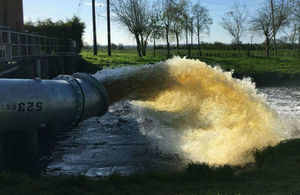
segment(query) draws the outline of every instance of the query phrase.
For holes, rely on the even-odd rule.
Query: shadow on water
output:
[[[180,169],[182,165],[181,160],[176,155],[168,154],[163,154],[158,150],[154,149],[147,137],[141,134],[136,119],[129,116],[132,111],[130,103],[127,101],[118,103],[110,107],[109,112],[104,116],[100,118],[95,117],[82,122],[79,126],[65,134],[61,134],[56,135],[56,140],[54,144],[51,148],[51,152],[44,152],[40,159],[43,169],[42,174],[49,175],[73,175],[81,174],[89,176],[104,176],[109,175],[115,172],[125,175],[136,172],[143,172],[153,170],[158,171],[160,170],[166,172]]]

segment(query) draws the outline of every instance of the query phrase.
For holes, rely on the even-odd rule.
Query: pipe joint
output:
[[[68,127],[66,128],[70,129],[73,128],[78,125],[82,118],[82,117],[84,110],[84,95],[81,86],[77,80],[76,79],[76,78],[70,75],[61,75],[59,76],[54,78],[54,80],[64,80],[68,82],[73,89],[76,100],[76,108],[74,112],[72,117],[72,121]]]
[[[85,73],[76,73],[73,75],[62,75],[57,77],[52,80],[17,79],[0,79],[0,132],[16,131],[32,129],[37,129],[41,127],[44,127],[56,129],[69,129],[75,127],[82,120],[95,116],[102,116],[107,112],[109,100],[107,92],[100,82],[90,75]]]

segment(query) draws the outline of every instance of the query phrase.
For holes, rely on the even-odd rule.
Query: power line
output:
[[[215,5],[224,6],[228,7],[226,6],[231,6],[231,4],[225,3],[223,3],[212,1],[201,0],[200,3],[201,5],[201,3]],[[248,7],[258,6],[261,4],[256,3],[252,3],[254,4],[245,4],[247,8]]]
[[[202,1],[204,0],[200,1],[200,3],[210,4],[215,5],[225,6],[229,6],[231,4],[227,4],[225,3],[224,5],[224,3],[209,1]]]
[[[46,12],[38,10],[28,9],[23,9],[26,11],[39,13],[47,15],[57,15],[67,17],[69,16],[65,15],[58,13],[50,12]]]
[[[97,26],[101,25],[100,24],[101,10],[101,6],[98,6],[97,15]],[[100,0],[98,0],[98,3],[100,3]]]
[[[82,0],[79,0],[79,2],[77,12],[77,16],[80,16],[82,8]]]

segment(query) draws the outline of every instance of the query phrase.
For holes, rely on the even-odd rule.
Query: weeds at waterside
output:
[[[157,173],[153,172],[145,173],[137,173],[126,176],[122,176],[116,173],[113,174],[108,177],[91,178],[82,176],[35,177],[4,171],[0,172],[0,194],[297,194],[300,190],[300,139],[296,139],[283,142],[274,147],[269,147],[262,151],[255,151],[256,163],[245,167],[232,167],[228,165],[217,167],[212,167],[206,164],[191,163],[183,170],[179,172],[169,173]]]

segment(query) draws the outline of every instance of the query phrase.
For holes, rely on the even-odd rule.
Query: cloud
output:
[[[28,22],[32,20],[26,16],[24,16],[24,22]]]
[[[98,7],[103,7],[106,6],[102,3],[95,3],[95,6]],[[85,2],[84,5],[88,6],[92,6],[92,3],[90,2]]]
[[[101,12],[100,17],[105,18],[107,17],[107,14],[106,13],[102,13]],[[111,12],[110,15],[112,18],[117,17],[117,15],[116,14]]]

